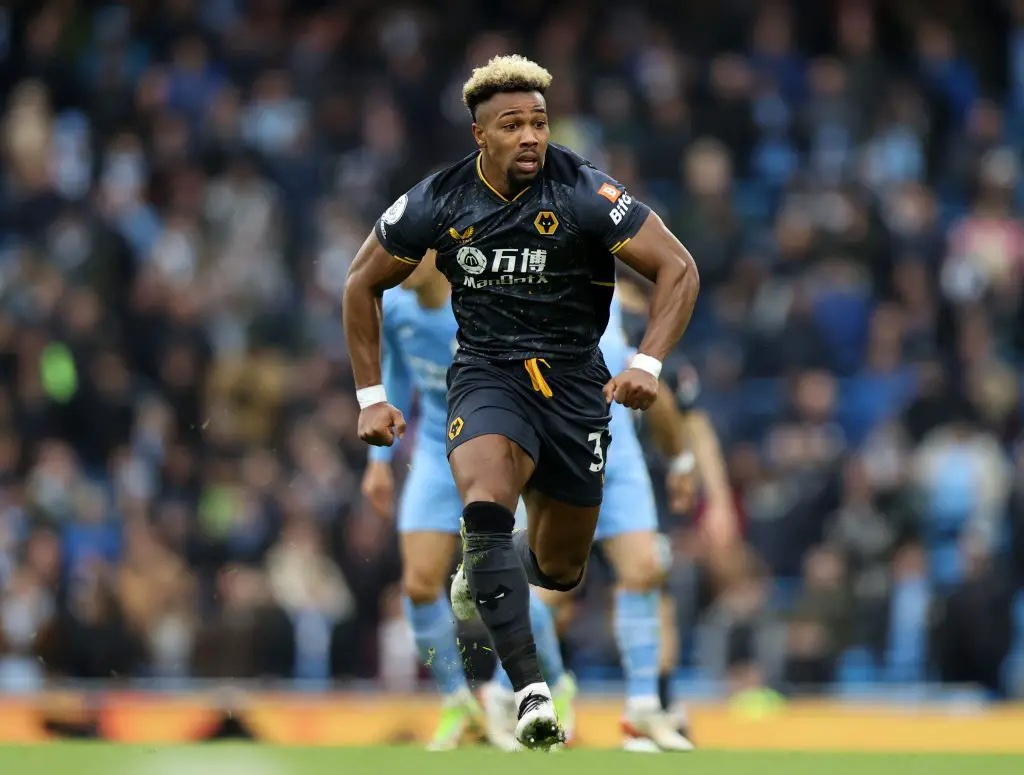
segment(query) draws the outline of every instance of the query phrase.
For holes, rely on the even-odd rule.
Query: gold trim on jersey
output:
[[[414,260],[409,258],[392,255],[392,258],[401,262],[415,266],[419,265],[420,260]]]
[[[591,281],[591,285],[592,284],[604,287],[610,287],[614,288],[616,284],[615,282]]]
[[[610,248],[610,253],[615,254],[631,241],[632,238],[628,238],[624,240],[617,243]]]
[[[534,357],[524,361],[524,366],[531,379],[532,386],[535,391],[539,392],[546,398],[552,398],[553,392],[540,370],[539,364],[543,364],[546,367],[550,367],[546,360]]]
[[[507,198],[494,188],[486,178],[483,173],[481,164],[482,154],[482,150],[478,155],[476,161],[476,168],[479,178],[487,187],[491,191],[504,202],[508,203],[513,202],[529,190],[530,186],[526,187],[517,194],[511,200]]]

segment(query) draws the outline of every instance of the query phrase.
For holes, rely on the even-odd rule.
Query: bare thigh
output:
[[[600,510],[599,506],[574,506],[554,499],[532,488],[523,494],[527,509],[529,542],[540,570],[546,576],[560,583],[568,584],[578,579],[586,565],[590,552]]]
[[[458,546],[458,536],[454,534],[427,531],[400,533],[400,548],[402,559],[402,584],[404,592],[414,604],[421,605],[433,602],[441,595],[445,587]]]
[[[638,592],[645,592],[655,588],[664,580],[666,570],[659,559],[657,549],[657,534],[647,529],[619,534],[602,540],[602,547],[615,572],[618,584],[625,589]]]
[[[516,442],[497,434],[486,434],[468,440],[452,450],[449,456],[449,463],[463,503],[484,502],[498,503],[514,513],[521,493],[532,475],[535,467],[533,460]]]

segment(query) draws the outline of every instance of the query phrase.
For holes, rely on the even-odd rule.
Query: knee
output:
[[[488,478],[483,478],[468,485],[465,489],[463,499],[466,504],[476,504],[480,503],[495,504],[514,513],[518,500],[518,494],[514,490],[514,486],[509,486],[509,482],[493,481]]]
[[[432,566],[424,563],[418,563],[414,561],[406,563],[403,569],[402,584],[404,593],[414,605],[418,606],[430,604],[439,598],[442,592],[444,584],[444,574],[439,571],[440,564]]]
[[[586,564],[589,552],[589,546],[587,551],[580,550],[555,553],[535,552],[537,565],[543,576],[558,585],[561,591],[568,591],[580,583]]]
[[[647,592],[657,589],[665,582],[671,563],[671,550],[664,536],[651,534],[649,541],[646,535],[642,534],[623,546],[617,546],[611,556],[615,572],[620,588],[632,592]]]
[[[499,436],[486,436],[470,440],[454,450],[449,459],[454,477],[459,487],[464,503],[496,503],[514,512],[518,502],[521,486],[527,477],[528,457],[514,442]]]
[[[653,555],[648,557],[642,555],[633,558],[621,568],[616,568],[619,585],[622,589],[632,592],[648,592],[661,586],[665,577],[664,568],[658,563]]]

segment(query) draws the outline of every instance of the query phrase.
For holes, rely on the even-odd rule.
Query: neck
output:
[[[510,199],[513,195],[508,179],[508,176],[493,168],[486,154],[481,151],[481,172],[489,185],[507,199]]]
[[[443,281],[427,283],[415,290],[420,306],[426,309],[439,309],[447,302],[450,291],[450,287],[447,279],[442,277]]]

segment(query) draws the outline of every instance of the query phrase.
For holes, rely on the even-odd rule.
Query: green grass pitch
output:
[[[958,775],[1021,775],[1024,771],[1024,757],[998,756],[763,753],[706,751],[677,755],[632,754],[612,751],[574,750],[551,754],[527,753],[512,755],[485,749],[466,749],[449,753],[429,753],[413,747],[339,748],[289,748],[250,744],[209,744],[197,746],[123,746],[101,743],[56,743],[47,745],[0,747],[0,773],[55,775],[268,775],[516,775],[524,773],[524,757],[528,757],[527,774],[532,775],[584,773],[588,775],[615,775],[624,769],[632,775],[679,773],[687,775],[820,775],[829,772],[839,775]]]

